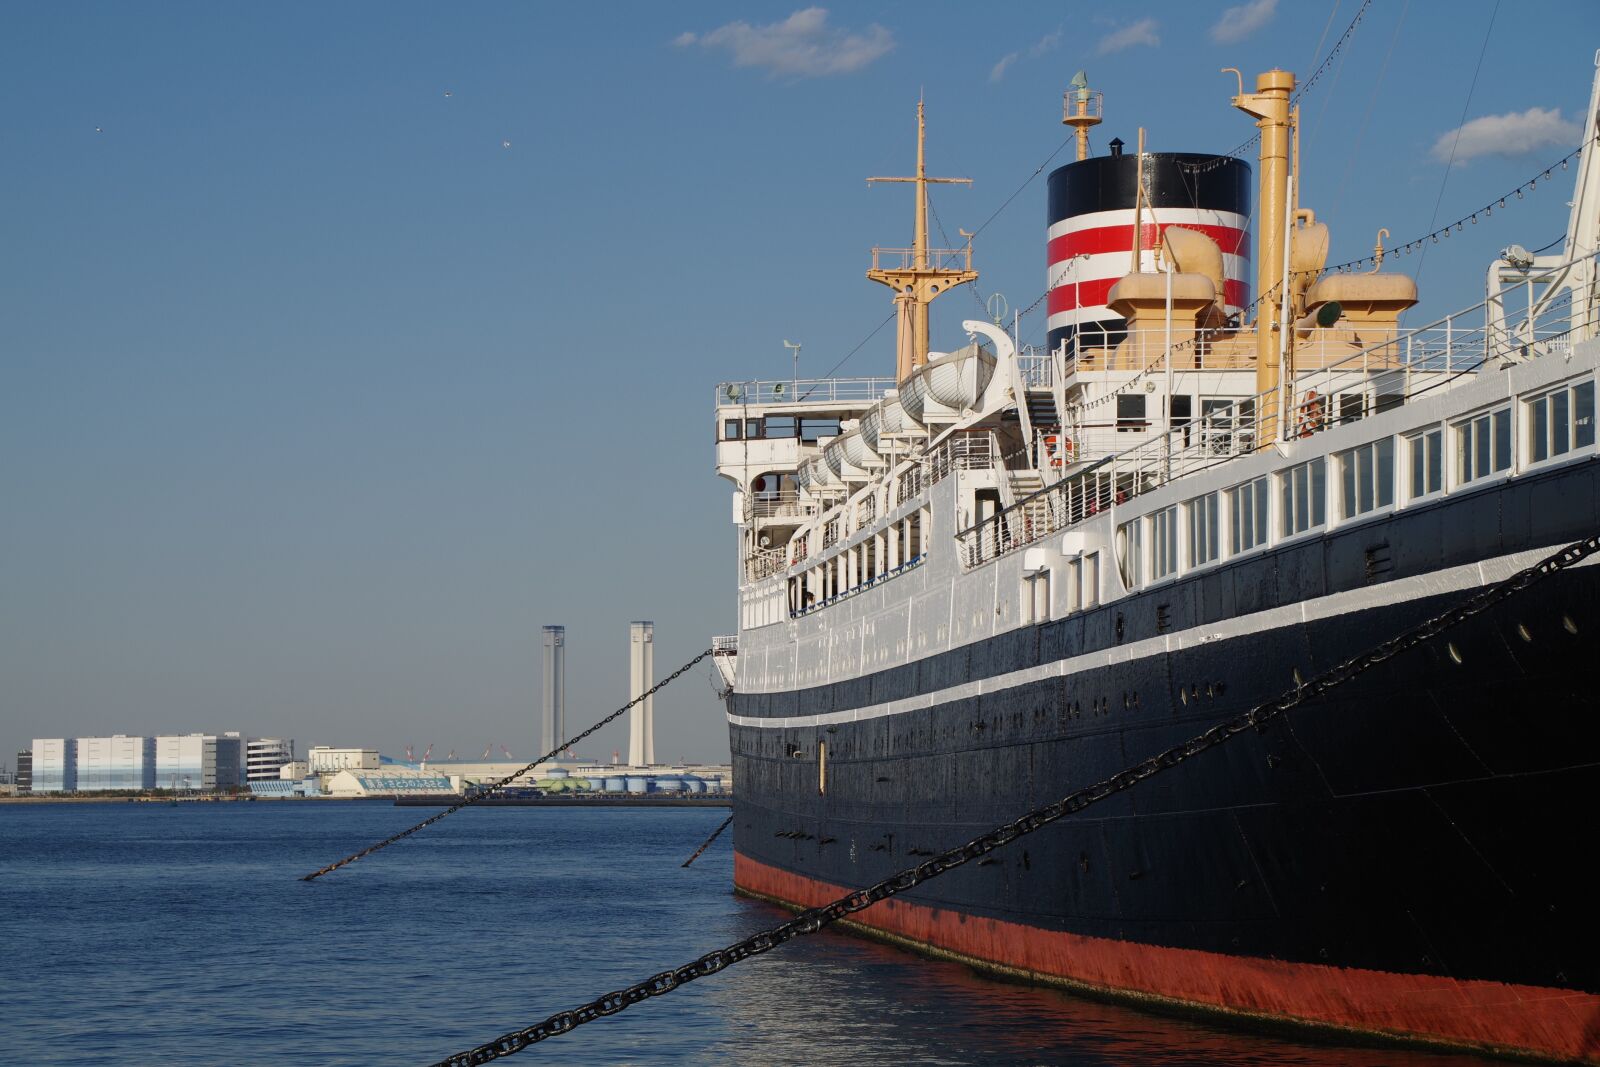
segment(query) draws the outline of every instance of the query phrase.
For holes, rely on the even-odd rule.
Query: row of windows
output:
[[[762,417],[724,419],[721,440],[788,439],[798,437],[802,442],[814,443],[822,439],[838,436],[842,431],[839,418],[810,418],[771,415]]]
[[[1399,487],[1406,503],[1428,499],[1454,488],[1510,473],[1515,462],[1513,405],[1506,404],[1445,425],[1428,427],[1399,437],[1387,437],[1188,500],[1119,526],[1116,537],[1119,571],[1128,589],[1169,577],[1184,567],[1199,567],[1222,559],[1221,546],[1226,544],[1230,556],[1265,546],[1274,532],[1279,539],[1293,538],[1328,525],[1330,509],[1343,522],[1396,506]],[[1585,381],[1541,394],[1522,403],[1521,462],[1527,467],[1556,460],[1595,445],[1595,384]]]

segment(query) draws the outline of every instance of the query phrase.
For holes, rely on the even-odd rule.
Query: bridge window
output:
[[[800,437],[802,441],[814,443],[822,438],[839,436],[841,430],[840,421],[836,419],[822,419],[802,418],[799,423],[800,429]]]
[[[793,438],[797,431],[797,423],[794,416],[766,416],[764,429],[766,438]]]
[[[741,439],[741,420],[737,419],[729,419],[724,422],[723,438],[726,440],[737,440]]]

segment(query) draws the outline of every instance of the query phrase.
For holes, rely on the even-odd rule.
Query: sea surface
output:
[[[722,810],[469,808],[378,854],[309,884],[300,876],[432,813],[374,802],[172,804],[0,804],[0,1062],[36,1065],[426,1065],[783,921],[787,912],[733,895],[727,835],[687,871],[680,864],[726,815]],[[967,968],[827,930],[525,1051],[505,1062],[584,1064],[1264,1064],[1422,1067],[1481,1064],[1475,1057],[1306,1044],[1163,1017],[979,976]]]

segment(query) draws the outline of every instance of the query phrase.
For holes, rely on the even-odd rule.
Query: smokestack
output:
[[[630,624],[630,700],[636,699],[653,685],[653,621],[635,621]],[[648,697],[630,710],[630,736],[629,765],[633,767],[646,767],[655,764],[653,728],[653,697]]]
[[[543,630],[542,715],[540,753],[549,753],[566,738],[564,660],[565,627],[560,625],[545,625]]]

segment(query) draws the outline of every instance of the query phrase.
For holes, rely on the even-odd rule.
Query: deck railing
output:
[[[896,388],[896,380],[891,378],[802,379],[795,380],[723,382],[716,387],[714,403],[717,407],[798,403],[849,403],[855,406],[876,403],[887,391]]]

